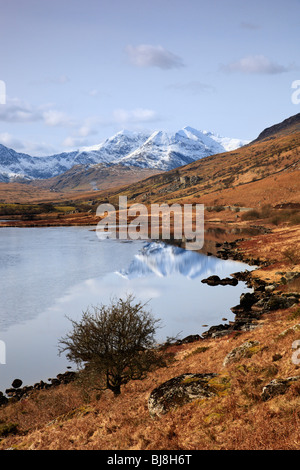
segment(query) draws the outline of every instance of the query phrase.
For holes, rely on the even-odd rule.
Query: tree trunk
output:
[[[117,385],[113,386],[108,387],[113,391],[115,397],[116,396],[117,396],[121,394],[121,390],[120,385]]]

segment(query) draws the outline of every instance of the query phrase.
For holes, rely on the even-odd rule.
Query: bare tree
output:
[[[160,359],[157,351],[154,346],[155,342],[154,336],[161,320],[156,319],[145,309],[145,305],[140,302],[134,302],[133,295],[128,295],[126,299],[112,300],[109,306],[92,307],[92,311],[88,309],[83,315],[81,321],[77,322],[72,319],[73,331],[59,341],[60,354],[65,351],[69,360],[99,373],[103,382],[103,389],[111,389],[115,395],[121,394],[121,385],[126,384],[129,380],[142,379],[153,366],[159,364]]]

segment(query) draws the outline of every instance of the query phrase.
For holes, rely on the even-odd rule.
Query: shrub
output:
[[[111,389],[116,396],[121,393],[121,386],[132,380],[144,378],[149,370],[160,363],[158,353],[154,347],[154,335],[158,326],[159,320],[154,319],[152,315],[144,309],[145,304],[137,303],[133,304],[134,298],[130,295],[124,300],[113,300],[109,306],[92,307],[93,311],[85,311],[80,322],[72,321],[73,331],[60,341],[60,353],[67,351],[67,358],[71,361],[84,366],[89,370],[93,370],[100,374],[102,385],[101,389]]]
[[[241,218],[242,220],[246,220],[259,219],[261,217],[259,212],[256,210],[250,210],[242,214]]]

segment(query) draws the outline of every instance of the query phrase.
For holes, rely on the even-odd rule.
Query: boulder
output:
[[[177,340],[175,343],[175,345],[179,345],[186,344],[194,342],[199,341],[202,339],[200,335],[196,334],[194,335],[189,335],[186,337],[182,339]]]
[[[211,338],[215,338],[229,333],[228,329],[229,330],[231,330],[231,328],[229,324],[218,324],[220,325],[215,325],[209,328],[210,329],[202,333],[202,338],[204,339]]]
[[[223,366],[225,367],[231,363],[239,361],[241,358],[246,357],[250,357],[257,352],[258,352],[260,343],[257,341],[248,341],[233,349],[233,350],[228,353],[223,362]]]
[[[9,402],[8,401],[7,397],[4,396],[3,392],[0,391],[0,406],[5,405]]]
[[[23,382],[21,382],[23,381],[19,379],[15,379],[12,383],[12,387],[16,389],[21,387]]]
[[[258,302],[259,299],[257,297],[254,293],[242,293],[240,297],[240,307],[244,309],[245,310],[250,310],[253,305]]]
[[[172,409],[190,402],[197,399],[207,399],[218,395],[230,387],[228,377],[218,377],[218,374],[211,373],[205,374],[194,374],[188,373],[173,378],[165,382],[153,390],[150,395],[148,402],[148,407],[151,417],[159,417]]]
[[[274,311],[280,309],[285,309],[290,307],[297,303],[297,299],[294,297],[287,297],[276,295],[271,295],[269,299],[265,302],[264,307],[265,311]]]
[[[221,280],[218,275],[213,275],[209,277],[200,281],[203,283],[205,283],[211,286],[215,286],[219,285],[219,284]]]
[[[220,277],[216,275],[212,275],[205,279],[201,280],[202,283],[205,283],[210,286],[215,286],[222,285],[224,286],[229,285],[236,286],[238,283],[238,279],[234,277],[232,278],[227,277],[223,279],[220,279]]]
[[[234,278],[230,278],[228,277],[220,280],[220,285],[230,285],[234,286],[238,285],[238,279]]]
[[[278,395],[281,395],[286,393],[292,382],[294,382],[300,380],[300,376],[293,376],[295,377],[290,377],[283,379],[273,379],[270,383],[263,387],[262,393],[261,396],[262,400],[266,401]]]
[[[272,285],[274,284],[265,286],[265,292],[269,293],[273,292],[276,288],[276,285]]]

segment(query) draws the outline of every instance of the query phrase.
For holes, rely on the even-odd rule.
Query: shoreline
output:
[[[216,242],[217,253],[215,256],[220,259],[238,261],[257,267],[252,271],[239,271],[231,274],[230,278],[221,279],[214,275],[200,281],[206,283],[213,287],[217,285],[236,285],[239,281],[244,282],[249,289],[253,289],[251,293],[246,293],[241,295],[239,304],[230,308],[235,316],[234,320],[226,323],[222,323],[212,326],[206,331],[199,335],[192,332],[186,337],[161,346],[176,346],[206,339],[215,339],[234,334],[235,335],[240,332],[251,331],[259,327],[259,319],[264,313],[281,308],[288,308],[299,303],[300,298],[300,294],[291,295],[282,293],[279,289],[282,284],[271,285],[259,278],[255,278],[253,274],[256,270],[270,265],[270,263],[251,258],[247,259],[242,252],[238,251],[238,241],[228,243],[226,240],[223,244]],[[6,389],[5,392],[0,391],[0,407],[29,397],[33,391],[48,389],[69,383],[76,378],[78,372],[70,372],[66,372],[57,374],[56,378],[48,379],[49,384],[42,380],[34,385],[19,386]],[[164,243],[182,247],[183,243],[167,240],[159,240]],[[300,273],[295,273],[295,278],[299,277]],[[208,257],[212,253],[206,253]],[[239,242],[244,241],[241,238]]]
[[[233,241],[215,242],[215,253],[199,251],[208,256],[212,255],[220,259],[236,261],[256,266],[253,271],[241,271],[232,274],[230,280],[245,282],[248,288],[252,289],[252,293],[242,294],[239,305],[230,307],[235,316],[233,321],[212,326],[200,335],[191,334],[185,338],[175,341],[174,345],[184,344],[202,339],[212,339],[239,333],[243,331],[251,331],[259,326],[259,319],[264,313],[281,308],[288,308],[299,303],[300,294],[296,293],[292,295],[282,291],[286,272],[281,272],[281,279],[275,283],[269,282],[258,275],[254,275],[258,271],[272,267],[272,260],[262,260],[257,256],[247,256],[241,244],[253,241],[253,236],[246,239],[237,238]],[[31,391],[51,388],[67,382],[64,380],[70,380],[73,373],[66,372],[58,374],[55,379],[49,379],[50,383],[41,381],[33,385],[15,389],[11,388],[0,393],[0,406],[8,403],[12,400],[19,400],[30,395]],[[96,225],[95,219],[90,216],[88,225],[86,219],[79,224],[55,224],[49,226],[56,227],[81,226],[92,227]],[[23,220],[22,225],[8,224],[2,227],[22,227],[31,228],[42,227]],[[228,279],[208,279],[200,281],[214,285],[230,283]],[[161,242],[185,249],[183,240],[162,240]],[[300,277],[300,271],[289,271],[289,281]],[[47,223],[43,225],[43,227],[49,227]]]

